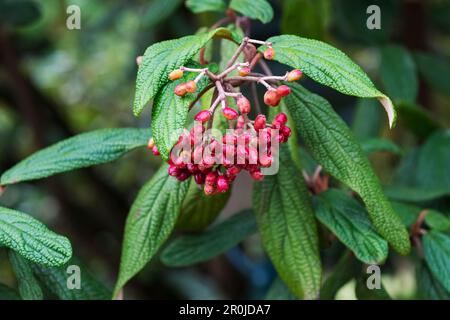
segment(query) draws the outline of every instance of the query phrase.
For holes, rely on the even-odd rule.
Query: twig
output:
[[[229,62],[227,64],[225,68],[226,69],[227,69],[235,63],[238,58],[240,54],[244,49],[247,44],[247,42],[249,39],[248,37],[244,37],[240,45],[233,55]]]

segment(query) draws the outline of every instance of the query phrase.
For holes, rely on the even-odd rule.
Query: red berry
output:
[[[184,96],[187,92],[185,84],[180,84],[175,87],[174,92],[177,96]]]
[[[197,88],[197,83],[196,85],[195,81],[191,80],[186,83],[185,84],[186,91],[189,93],[191,93],[195,92]]]
[[[233,120],[237,118],[238,116],[238,115],[237,111],[229,107],[226,107],[222,109],[222,112],[225,118],[229,120]]]
[[[234,166],[227,168],[227,175],[230,176],[235,176],[242,170],[238,167]]]
[[[222,141],[225,144],[231,145],[235,145],[237,141],[237,137],[234,135],[230,133],[227,133],[223,136]]]
[[[282,123],[278,122],[280,121],[274,120],[272,123],[272,128],[276,129],[280,129],[282,127]]]
[[[258,162],[258,151],[254,148],[249,148],[248,153],[248,163],[251,164],[257,164]]]
[[[254,180],[259,181],[263,180],[264,176],[259,169],[256,170],[250,173],[251,176]]]
[[[298,81],[302,76],[302,71],[298,69],[293,69],[295,70],[290,71],[287,76],[287,81],[290,82]]]
[[[276,121],[282,124],[283,125],[285,125],[286,124],[288,119],[287,118],[286,114],[282,113],[277,114],[274,118],[274,121]]]
[[[264,129],[266,126],[266,119],[265,115],[260,114],[255,118],[254,123],[254,129],[258,131]]]
[[[247,114],[251,111],[251,107],[250,102],[246,97],[242,96],[237,99],[237,106],[241,114]]]
[[[184,181],[190,177],[192,175],[189,172],[185,171],[181,172],[176,178],[180,181]]]
[[[224,176],[219,176],[217,180],[217,191],[223,193],[227,192],[229,188],[229,183],[226,177]]]
[[[169,73],[169,79],[173,81],[174,80],[181,78],[183,75],[183,71],[180,69],[176,69],[178,70],[175,70]]]
[[[250,67],[243,67],[239,69],[239,75],[244,77],[245,76],[249,75],[251,72],[251,71]]]
[[[217,176],[218,176],[216,172],[210,172],[206,175],[205,182],[205,183],[211,185],[215,185],[217,180]]]
[[[268,47],[264,52],[264,58],[268,60],[270,60],[274,59],[275,56],[275,52],[273,48],[272,47]]]
[[[268,90],[267,90],[264,96],[264,103],[270,106],[277,106],[279,103],[281,99],[281,96],[276,92],[278,91],[270,89]]]
[[[195,174],[194,175],[194,179],[195,181],[198,185],[202,185],[203,184],[205,179],[205,175],[201,173],[197,173]]]
[[[283,126],[281,131],[283,135],[283,136],[288,137],[290,137],[292,133],[291,129],[289,127],[285,126]]]
[[[170,165],[168,169],[168,174],[171,176],[175,177],[179,175],[180,173],[179,169],[175,166],[174,165]]]
[[[272,165],[272,161],[273,161],[271,156],[264,154],[259,157],[259,162],[262,168],[263,167],[270,167]]]
[[[155,144],[152,148],[152,152],[155,156],[159,156],[160,154],[159,150],[157,148]]]
[[[215,192],[216,191],[214,186],[209,184],[205,184],[204,189],[204,191],[205,195],[210,196],[208,195],[213,195]]]
[[[208,121],[210,119],[211,115],[210,111],[206,110],[201,110],[203,111],[198,112],[196,116],[195,115],[194,120],[198,121],[203,123]]]
[[[291,92],[291,90],[289,86],[285,85],[280,85],[282,86],[279,86],[276,90],[279,96],[280,95],[282,97],[289,95]]]

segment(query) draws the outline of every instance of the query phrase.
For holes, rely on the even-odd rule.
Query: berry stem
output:
[[[217,76],[220,79],[224,78],[227,75],[233,71],[239,68],[240,67],[248,67],[249,65],[249,63],[247,62],[243,63],[237,63],[224,70],[224,71]]]
[[[249,40],[249,38],[248,37],[244,37],[240,45],[233,55],[229,62],[227,64],[225,68],[226,69],[227,69],[233,65],[235,63],[239,56],[242,51],[243,51]]]
[[[265,78],[261,78],[256,82],[259,83],[265,86],[267,88],[265,89],[272,90],[277,90],[269,84],[263,79]]]

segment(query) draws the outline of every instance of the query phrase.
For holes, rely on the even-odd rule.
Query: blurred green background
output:
[[[45,0],[38,1],[0,0],[0,173],[37,150],[74,134],[101,128],[118,127],[150,127],[150,113],[148,108],[139,118],[134,117],[131,108],[137,69],[135,58],[153,43],[194,33],[202,26],[209,26],[222,17],[218,12],[195,15],[186,8],[181,0],[142,0],[120,1],[90,0]],[[404,168],[431,135],[437,132],[447,132],[442,152],[447,154],[450,147],[448,131],[442,131],[450,126],[450,1],[426,1],[272,0],[276,18],[271,23],[264,25],[257,21],[252,22],[253,38],[264,39],[282,32],[327,41],[350,55],[395,102],[399,111],[399,122],[393,130],[387,129],[387,118],[376,101],[348,97],[304,79],[305,86],[327,98],[353,129],[358,138],[387,137],[401,147],[401,155],[378,153],[370,157],[384,184],[412,185],[415,172]],[[86,169],[28,184],[12,186],[0,199],[2,205],[28,212],[71,240],[76,255],[82,259],[95,276],[111,288],[117,274],[124,223],[129,207],[139,188],[154,172],[161,161],[146,150],[138,150],[115,162],[91,169]],[[127,295],[136,298],[259,298],[265,292],[275,274],[256,236],[228,253],[198,266],[184,269],[166,269],[156,259],[128,286]],[[383,267],[383,281],[390,294],[397,298],[415,298],[414,265],[403,259],[393,259],[391,264]],[[251,183],[245,176],[238,180],[231,199],[221,217],[250,206]],[[381,7],[382,30],[368,30],[366,9],[372,3]],[[81,30],[68,30],[66,25],[68,5],[78,5],[81,10]],[[14,279],[3,254],[0,250],[0,281],[14,286]],[[326,266],[333,266],[342,247],[335,245],[322,254]],[[338,298],[354,298],[350,283],[338,293]],[[450,215],[449,201],[440,201],[439,208]],[[445,170],[438,183],[447,184],[450,179]],[[286,67],[273,64],[274,72],[282,74]]]

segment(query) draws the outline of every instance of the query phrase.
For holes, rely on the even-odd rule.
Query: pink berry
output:
[[[289,86],[285,85],[280,85],[282,86],[279,86],[276,90],[277,93],[282,97],[289,95],[291,92],[291,90]]]
[[[208,195],[213,195],[215,192],[216,191],[214,186],[209,184],[205,184],[204,189],[204,191],[205,195],[210,196]]]
[[[195,92],[197,88],[197,83],[196,85],[195,81],[191,80],[186,83],[185,84],[186,91],[189,93],[191,93]]]
[[[173,81],[174,80],[176,80],[182,77],[183,75],[183,71],[180,69],[179,69],[172,71],[169,75],[169,79]]]
[[[217,173],[215,172],[210,172],[206,175],[205,182],[205,183],[211,185],[215,185],[217,180]]]
[[[155,156],[159,156],[160,154],[160,153],[157,147],[156,146],[155,144],[152,148],[152,152]]]
[[[283,135],[283,136],[288,137],[290,137],[292,133],[291,129],[287,126],[283,126],[281,131]]]
[[[287,81],[290,82],[294,82],[299,80],[302,76],[302,71],[298,69],[293,69],[295,70],[290,71],[287,76]]]
[[[237,118],[238,116],[238,115],[237,111],[229,107],[226,107],[222,109],[222,112],[225,118],[229,120],[233,120]]]
[[[196,116],[194,118],[195,120],[203,123],[208,121],[210,119],[211,115],[210,111],[206,110],[201,110],[203,111],[198,112]]]
[[[263,180],[264,176],[259,169],[257,170],[256,170],[250,173],[251,176],[254,180],[259,181]]]
[[[255,118],[254,123],[254,129],[258,131],[264,129],[266,126],[266,119],[265,115],[260,114]]]
[[[239,69],[239,72],[238,72],[240,76],[244,77],[250,74],[251,72],[251,71],[250,67],[243,67]]]
[[[195,175],[194,173],[194,179],[196,183],[196,184],[201,185],[204,183],[205,178],[204,174],[200,173],[196,173]]]
[[[273,48],[272,47],[268,47],[264,52],[264,58],[268,60],[270,60],[274,59],[275,56],[275,52]]]
[[[219,176],[217,180],[217,191],[223,193],[227,192],[229,188],[229,183],[226,177],[224,176]]]
[[[285,125],[286,124],[288,119],[287,118],[286,114],[282,113],[277,114],[274,118],[274,121],[276,121],[282,124],[283,125]]]
[[[239,110],[241,114],[247,114],[251,111],[251,107],[250,102],[246,97],[242,96],[237,99],[237,105]]]
[[[179,170],[176,166],[172,165],[170,165],[168,169],[168,173],[169,175],[174,177],[179,175],[180,171]]]
[[[176,178],[180,181],[184,181],[190,177],[191,175],[191,174],[185,171],[181,172]]]
[[[268,89],[264,95],[264,103],[270,106],[274,106],[272,107],[278,106],[279,103],[281,99],[281,97],[277,92],[276,90]]]
[[[184,96],[187,92],[185,84],[180,84],[175,87],[174,92],[177,96]]]
[[[262,168],[263,167],[270,167],[272,165],[272,161],[273,161],[271,156],[263,154],[259,158],[259,162]]]

